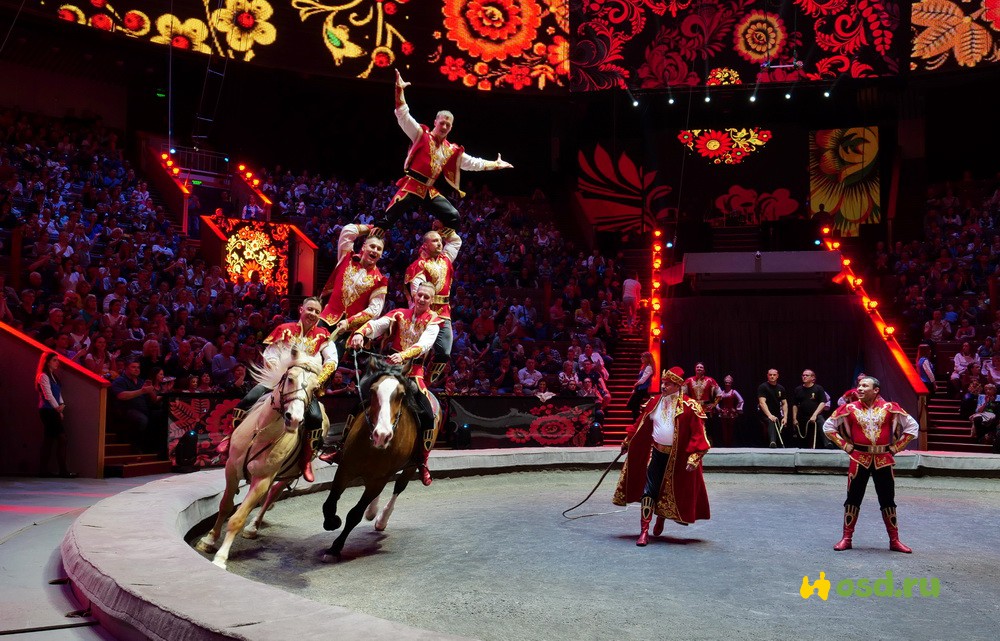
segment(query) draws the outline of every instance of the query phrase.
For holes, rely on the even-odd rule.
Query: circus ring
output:
[[[641,551],[634,547],[638,510],[569,522],[558,513],[582,498],[617,452],[606,448],[536,449],[435,453],[432,463],[439,495],[436,513],[415,486],[402,496],[386,532],[376,536],[364,521],[348,540],[342,564],[320,565],[319,553],[336,535],[322,531],[316,509],[323,495],[304,494],[280,503],[259,541],[238,541],[229,564],[272,585],[220,570],[189,546],[184,537],[215,513],[223,482],[221,469],[167,478],[106,499],[79,516],[62,543],[63,562],[77,595],[109,631],[121,639],[485,639],[640,638],[664,626],[686,638],[829,638],[863,617],[870,635],[947,638],[961,622],[963,638],[992,638],[1000,617],[989,596],[999,558],[989,517],[1000,505],[996,482],[959,476],[997,476],[1000,456],[909,453],[898,457],[901,537],[917,550],[912,556],[888,553],[873,490],[863,506],[853,551],[837,554],[830,549],[838,534],[846,458],[839,452],[716,450],[705,459],[714,519],[685,528],[668,523],[666,534]],[[942,584],[939,598],[886,599],[829,597],[829,602],[798,595],[803,575],[815,581],[824,569],[836,581],[847,576],[881,578],[887,568],[900,577],[936,577]],[[372,608],[384,617],[290,593],[298,575],[381,590],[386,582],[372,579],[392,574],[416,576],[400,590],[411,595],[411,605]],[[451,608],[455,617],[470,623],[460,632],[406,622],[423,620],[415,612]],[[500,500],[497,487],[525,488],[547,478],[536,497],[526,502]],[[582,512],[609,512],[614,473]],[[428,563],[417,545],[422,538],[450,550],[439,563]],[[332,479],[333,468],[320,468],[313,490],[323,490]],[[559,612],[551,621],[531,620],[534,607]],[[492,559],[493,571],[477,576],[482,557]],[[274,570],[257,567],[268,555],[280,559]],[[294,509],[304,504],[312,522],[301,522]],[[519,634],[495,625],[498,620],[524,628]],[[399,563],[407,554],[425,559],[417,565]],[[281,531],[297,527],[308,532],[303,543],[294,541],[301,533]],[[610,620],[619,632],[610,636],[600,624]],[[760,492],[772,498],[755,505],[748,503]],[[474,590],[457,578],[467,575],[480,587]],[[469,496],[450,503],[439,500],[449,494]],[[525,519],[510,516],[524,504]],[[752,475],[732,471],[783,472]],[[519,552],[509,554],[511,536]],[[347,492],[344,505],[358,498]]]

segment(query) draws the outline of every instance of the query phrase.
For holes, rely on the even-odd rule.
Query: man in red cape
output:
[[[664,371],[661,377],[661,394],[648,402],[638,422],[631,427],[621,449],[627,455],[613,499],[614,504],[621,505],[641,500],[641,533],[635,545],[647,546],[649,525],[654,513],[658,516],[652,533],[658,537],[663,531],[664,520],[668,518],[682,525],[710,518],[710,507],[700,461],[710,448],[704,429],[705,415],[697,401],[679,392],[684,382],[683,370],[678,366]]]

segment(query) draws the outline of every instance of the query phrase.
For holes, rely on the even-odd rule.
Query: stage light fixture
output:
[[[875,311],[878,306],[878,301],[872,300],[868,300],[866,304],[866,307],[867,311],[871,312]]]
[[[230,158],[227,156],[224,157],[224,162],[230,162]]]
[[[253,174],[252,172],[248,171],[245,174],[246,179],[248,180],[252,178]]]
[[[171,153],[169,154],[175,154],[177,153],[175,148],[170,148],[169,152]]]
[[[633,107],[638,107],[639,103],[638,99],[633,95],[629,88],[625,87],[625,91]]]
[[[661,286],[661,282],[657,280],[654,280],[652,283],[653,289],[659,289]]]
[[[659,259],[655,259],[653,262],[653,268],[656,269],[660,269],[662,265],[662,261]]]
[[[653,251],[658,252],[662,251],[663,247],[659,242],[655,242],[653,246]]]
[[[832,243],[832,248],[835,249],[839,249],[841,245],[842,244],[838,241],[836,241]]]
[[[848,267],[846,266],[850,266],[851,262],[852,261],[848,258],[844,258],[842,261],[843,266]]]
[[[895,327],[887,325],[883,329],[883,336],[886,340],[890,339],[893,335],[895,331]]]
[[[162,153],[161,156],[161,160],[165,161],[168,160],[169,156],[170,155],[166,153]]]
[[[786,93],[785,96],[786,100],[790,100],[792,96],[790,92],[788,93]]]
[[[171,160],[167,160],[166,163],[165,163],[168,168],[173,166],[174,162]]]
[[[246,170],[246,166],[245,164],[241,164],[237,167],[240,172],[244,172]]]
[[[180,173],[180,169],[176,167],[175,166],[172,170],[172,171],[175,176],[179,174]]]
[[[652,328],[651,333],[654,337],[659,337],[662,333],[662,331],[660,327],[656,327]]]
[[[828,90],[823,92],[823,94],[825,98],[829,98],[831,96],[831,92]]]
[[[675,100],[672,96],[668,98],[668,104],[673,105],[675,102]]]
[[[661,234],[663,233],[662,230],[657,229],[655,230],[654,231],[654,237],[658,238],[663,235]]]
[[[254,180],[253,178],[253,186],[257,187],[260,184],[260,180],[255,178]]]
[[[666,248],[669,249],[673,248],[674,244],[675,243],[671,242],[668,241],[666,245]]]
[[[820,246],[821,245],[821,241],[820,239],[816,239],[814,242],[814,243],[816,246]]]
[[[706,94],[704,100],[704,102],[709,103],[711,102],[711,98],[710,95]]]
[[[831,228],[827,226],[825,226],[822,228],[822,232],[825,236],[826,235],[830,234],[831,230]]]
[[[749,102],[754,103],[752,102],[756,102],[757,99],[756,94],[752,94],[749,99]]]

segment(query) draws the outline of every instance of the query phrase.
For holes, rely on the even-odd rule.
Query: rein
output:
[[[358,363],[358,354],[366,355],[372,358],[376,358],[385,361],[385,357],[381,354],[365,350],[352,350],[356,380],[360,383],[361,378]],[[404,403],[401,399],[396,416],[390,427],[390,431],[394,434],[399,420],[401,416]],[[375,427],[372,423],[369,416],[370,404],[368,408],[362,412],[370,434],[374,433]],[[361,387],[359,383],[356,387],[360,403],[364,406],[364,399],[361,392]]]

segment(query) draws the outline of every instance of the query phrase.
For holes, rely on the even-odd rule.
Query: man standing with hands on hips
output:
[[[614,504],[621,505],[641,500],[640,524],[642,529],[635,545],[644,547],[648,542],[648,530],[653,514],[658,515],[652,534],[657,537],[662,533],[665,518],[683,525],[710,518],[710,507],[701,466],[702,457],[710,448],[704,429],[705,415],[697,401],[681,393],[684,377],[681,367],[673,367],[662,372],[660,395],[649,400],[638,422],[630,428],[621,450],[628,453],[613,499]]]
[[[823,429],[827,437],[850,456],[847,499],[844,504],[845,512],[842,538],[834,547],[835,552],[852,549],[852,537],[869,477],[873,478],[889,540],[889,550],[911,554],[911,549],[899,541],[896,511],[893,467],[895,463],[894,454],[905,449],[908,443],[918,436],[919,424],[897,404],[888,402],[880,397],[880,382],[873,377],[865,376],[857,385],[858,400],[839,407],[824,424]]]

